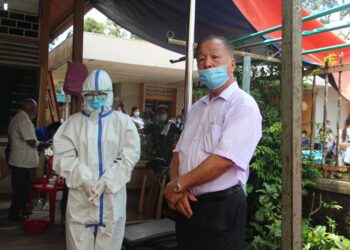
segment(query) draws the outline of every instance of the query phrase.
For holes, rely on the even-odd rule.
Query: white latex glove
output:
[[[98,206],[99,202],[99,199],[102,193],[104,192],[106,184],[105,183],[104,179],[100,179],[95,186],[94,185],[92,192],[94,193],[89,197],[89,201],[91,201],[94,205]]]
[[[92,197],[90,196],[94,195],[94,185],[92,181],[88,181],[84,182],[81,186],[87,196],[88,197]]]

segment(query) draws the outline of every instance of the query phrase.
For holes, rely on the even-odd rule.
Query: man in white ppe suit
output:
[[[130,179],[132,170],[140,156],[140,139],[136,128],[132,120],[126,115],[120,112],[113,111],[111,107],[113,101],[112,82],[106,71],[96,69],[86,79],[83,86],[84,108],[82,112],[72,115],[62,125],[54,136],[53,144],[54,150],[54,170],[66,179],[66,183],[69,188],[66,221],[66,241],[68,250],[112,250],[121,249],[125,226],[126,208],[126,189],[125,185]]]

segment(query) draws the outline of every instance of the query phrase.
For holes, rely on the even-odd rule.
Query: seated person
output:
[[[308,137],[308,135],[307,131],[303,130],[302,133],[302,148],[307,148],[310,144]]]

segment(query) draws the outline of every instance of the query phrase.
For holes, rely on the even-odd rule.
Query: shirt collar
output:
[[[25,116],[29,118],[30,120],[30,118],[29,114],[25,111],[21,109],[20,108],[20,113],[21,111],[24,115],[25,113]]]
[[[235,91],[239,88],[237,83],[235,80],[233,83],[228,86],[225,90],[220,93],[220,95],[212,99],[215,100],[221,98],[227,101],[234,92]],[[209,104],[210,101],[209,96],[211,94],[207,94],[204,98],[201,99],[205,104]]]

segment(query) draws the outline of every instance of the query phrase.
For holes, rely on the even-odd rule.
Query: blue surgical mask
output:
[[[107,98],[107,96],[103,95],[105,96],[86,96],[85,99],[88,105],[95,110],[98,110],[105,106]]]
[[[141,116],[140,115],[140,113],[141,112],[138,111],[134,112],[134,116],[137,117]]]
[[[200,82],[205,85],[210,89],[216,89],[220,87],[226,83],[229,79],[229,76],[226,69],[227,69],[227,65],[223,65],[221,66],[202,70],[198,70]]]
[[[163,114],[159,116],[159,120],[162,122],[165,122],[167,119],[167,115],[165,114]]]

